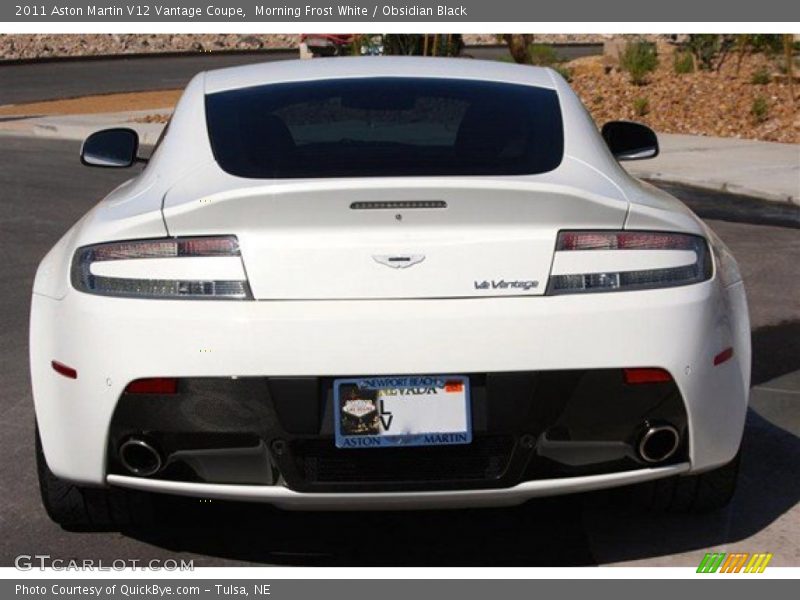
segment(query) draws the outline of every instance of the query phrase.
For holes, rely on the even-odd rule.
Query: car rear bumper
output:
[[[464,374],[469,382],[469,418],[472,438],[469,443],[422,446],[336,448],[334,437],[337,408],[334,398],[334,377],[181,378],[168,394],[123,393],[114,412],[109,433],[107,473],[123,475],[137,474],[163,480],[248,485],[282,485],[298,492],[403,492],[464,489],[512,488],[521,482],[628,471],[686,461],[689,444],[685,406],[673,381],[631,385],[619,369]],[[675,435],[661,457],[645,459],[637,449],[647,429],[670,426]]]
[[[193,483],[157,480],[111,474],[106,479],[110,485],[143,491],[222,500],[241,500],[268,503],[283,509],[294,510],[400,510],[495,507],[519,505],[533,498],[591,491],[634,484],[686,473],[690,467],[687,462],[667,466],[617,473],[525,482],[510,488],[498,489],[432,491],[414,492],[348,493],[300,493],[281,486],[232,485]]]
[[[723,290],[714,280],[702,284],[665,290],[558,297],[372,301],[249,302],[132,300],[91,296],[71,290],[61,301],[34,294],[31,318],[31,370],[37,418],[46,458],[53,473],[80,483],[148,486],[163,492],[259,499],[284,506],[330,507],[351,494],[369,503],[422,500],[423,507],[432,495],[449,506],[515,503],[530,497],[620,485],[685,470],[700,471],[731,461],[741,441],[749,387],[750,353],[746,302],[741,284]],[[135,379],[160,376],[195,378],[326,376],[432,373],[478,373],[611,369],[656,366],[670,371],[686,407],[689,464],[605,474],[530,481],[502,489],[379,493],[298,493],[281,486],[220,485],[133,478],[107,473],[110,425],[126,384]],[[67,379],[51,369],[53,359],[77,369],[78,379]],[[714,357],[728,346],[734,349],[733,359],[714,366]]]

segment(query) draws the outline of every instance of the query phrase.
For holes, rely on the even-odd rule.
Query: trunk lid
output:
[[[381,299],[444,298],[544,295],[559,229],[622,228],[628,206],[625,201],[580,193],[576,189],[553,185],[511,184],[500,182],[442,186],[339,183],[326,186],[315,182],[306,184],[278,184],[249,187],[201,196],[188,189],[181,193],[172,190],[165,200],[164,215],[170,235],[237,234],[243,261],[256,300]]]

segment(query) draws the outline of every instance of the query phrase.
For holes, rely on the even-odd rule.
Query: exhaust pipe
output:
[[[156,473],[162,468],[163,462],[160,453],[152,446],[147,442],[139,438],[129,438],[119,447],[119,457],[122,464],[128,471],[135,475],[144,477],[152,475]]]
[[[676,428],[670,425],[661,425],[659,426],[647,426],[639,441],[638,448],[639,455],[645,462],[652,463],[658,463],[668,459],[675,453],[678,448],[680,441],[680,437]]]

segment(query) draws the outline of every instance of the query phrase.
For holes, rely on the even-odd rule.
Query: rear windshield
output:
[[[213,152],[220,166],[230,174],[250,178],[296,178],[461,175],[513,175],[545,173],[559,166],[563,156],[562,120],[556,91],[537,87],[481,81],[422,78],[368,78],[273,84],[211,94],[206,97],[207,123]]]

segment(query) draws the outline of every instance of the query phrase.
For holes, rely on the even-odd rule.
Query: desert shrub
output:
[[[674,72],[677,74],[686,74],[694,72],[694,58],[690,52],[683,51],[679,51],[674,53],[673,62]]]
[[[800,58],[795,58],[791,61],[775,61],[774,64],[776,68],[780,74],[784,75],[788,74],[790,70],[794,73],[800,69]]]
[[[761,96],[758,96],[754,98],[751,108],[751,113],[757,123],[761,123],[767,120],[769,115],[769,106],[765,97]]]
[[[730,50],[736,45],[736,36],[731,35],[709,34],[690,34],[688,37],[687,46],[696,59],[697,63],[701,70],[718,70],[721,66]]]
[[[754,72],[751,78],[751,83],[755,85],[765,85],[769,83],[771,79],[770,73],[767,68],[763,66]]]
[[[562,61],[552,46],[544,44],[531,44],[528,50],[529,62],[531,65],[550,67],[556,71],[567,81],[571,81],[572,73],[568,67],[561,65]]]
[[[384,54],[389,55],[421,55],[423,46],[422,35],[416,34],[387,34],[383,36],[383,42]]]
[[[646,97],[637,97],[633,102],[633,106],[636,116],[642,117],[649,113],[650,108],[649,103],[649,99]]]
[[[690,34],[688,37],[687,46],[697,60],[699,67],[703,70],[712,70],[715,55],[720,51],[722,36],[717,34]]]
[[[760,52],[768,54],[777,54],[783,51],[783,36],[780,34],[749,34],[747,35],[749,47],[755,52]]]
[[[572,71],[569,67],[562,65],[554,65],[552,68],[556,71],[569,83],[572,79]]]
[[[384,55],[422,55],[427,49],[427,56],[459,56],[464,47],[463,36],[456,34],[451,35],[443,34],[429,34],[425,36],[421,34],[386,34],[382,35],[383,51]],[[425,42],[427,36],[427,47]]]
[[[625,71],[629,73],[632,83],[636,85],[642,85],[646,83],[647,75],[656,69],[658,62],[655,45],[651,43],[639,40],[633,40],[627,42],[623,50],[620,55],[620,67]]]
[[[550,66],[559,62],[558,56],[552,46],[541,44],[533,44],[528,48],[530,64],[540,66]]]

